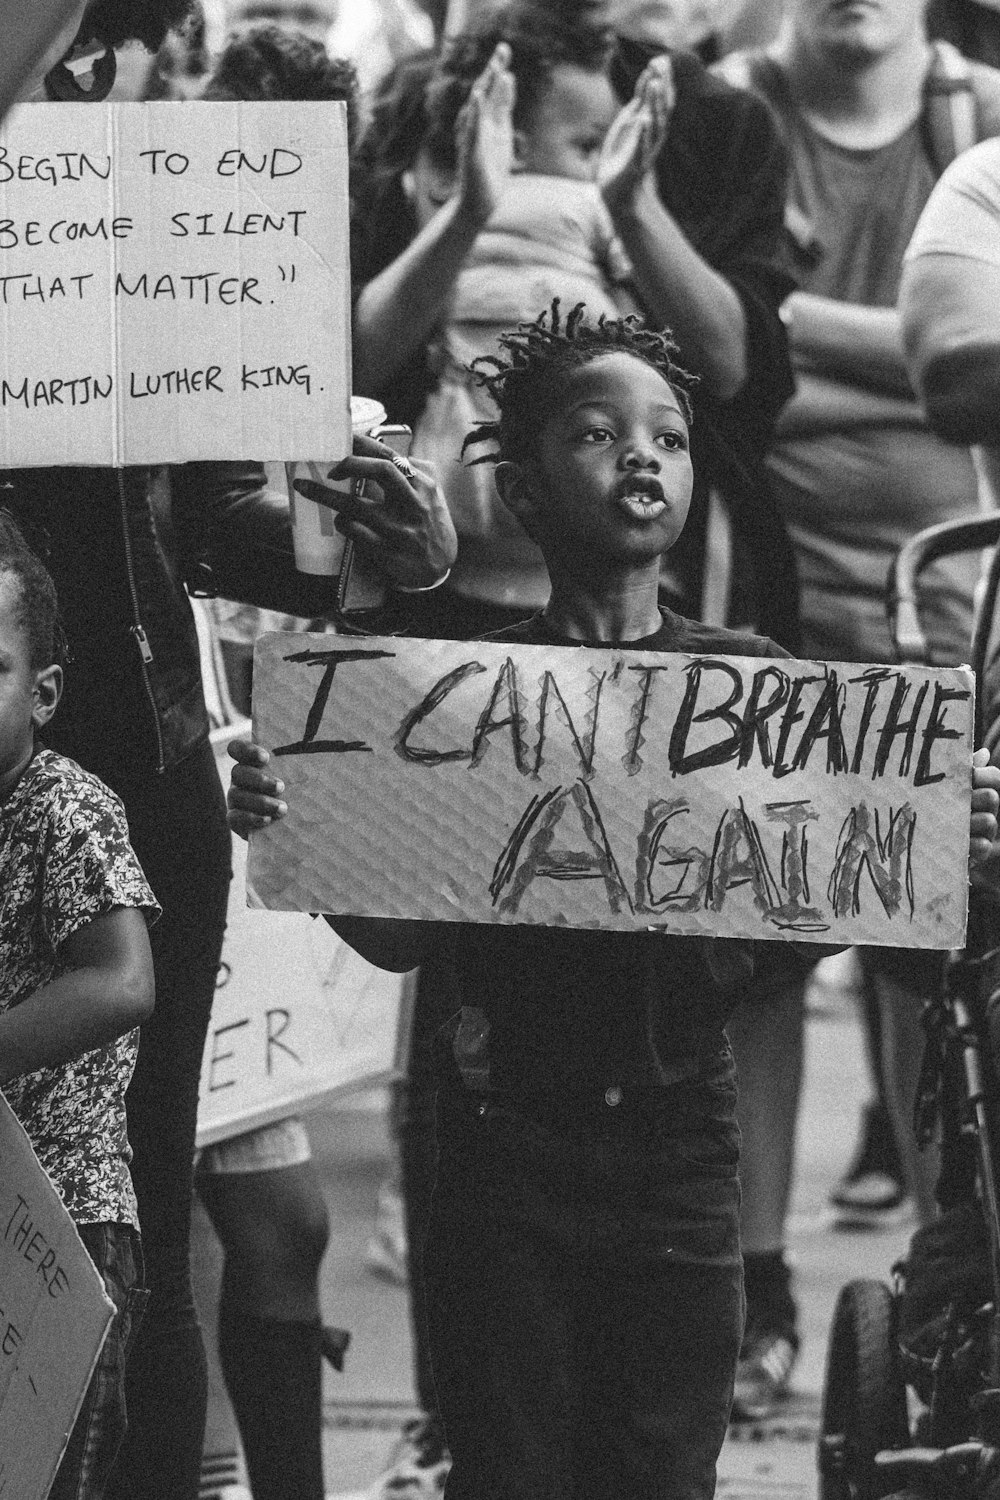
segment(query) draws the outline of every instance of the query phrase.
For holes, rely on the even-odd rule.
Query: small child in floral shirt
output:
[[[39,743],[37,736],[57,709],[62,687],[56,595],[51,579],[8,515],[0,510],[0,1087],[60,1194],[117,1310],[49,1496],[60,1500],[100,1500],[125,1429],[124,1370],[128,1344],[144,1295],[137,1209],[129,1168],[124,1095],[135,1064],[138,1024],[152,1012],[154,988],[147,924],[160,910],[129,843],[126,820],[119,800],[96,778]]]

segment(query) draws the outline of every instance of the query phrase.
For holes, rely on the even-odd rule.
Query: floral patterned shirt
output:
[[[125,815],[120,801],[103,783],[69,759],[40,747],[6,802],[0,804],[0,1012],[23,1001],[66,969],[61,953],[65,941],[78,930],[117,908],[139,908],[151,922],[160,910],[130,845]],[[135,1064],[138,1029],[64,1064],[11,1079],[3,1092],[25,1129],[41,1163],[56,1186],[76,1223],[117,1222],[138,1226],[136,1202],[130,1174],[124,1095]]]

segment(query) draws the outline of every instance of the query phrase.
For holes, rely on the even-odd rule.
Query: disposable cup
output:
[[[294,486],[296,479],[311,479],[344,493],[351,493],[353,480],[332,480],[326,477],[330,469],[348,454],[322,461],[291,461],[285,463],[286,484],[291,513],[295,562],[298,570],[312,575],[335,576],[340,572],[346,540],[335,528],[336,512],[297,493]],[[386,423],[386,412],[380,402],[370,398],[351,396],[352,436],[367,435]]]

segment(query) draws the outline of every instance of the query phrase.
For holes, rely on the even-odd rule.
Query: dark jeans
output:
[[[479,1099],[452,1086],[439,1097],[439,1167],[424,1267],[434,1378],[453,1465],[445,1492],[450,1500],[708,1500],[714,1494],[716,1462],[727,1424],[744,1315],[738,1236],[739,1191],[734,1069],[728,1053],[709,1084],[683,1084],[609,1107],[601,1094],[565,1106]]]
[[[398,1092],[398,1130],[406,1230],[411,1326],[416,1394],[422,1414],[436,1418],[438,1409],[431,1362],[424,1284],[423,1264],[437,1164],[436,1103],[438,1074],[435,1040],[439,1026],[457,1009],[451,963],[432,960],[422,966],[418,974],[406,1077]]]
[[[148,1294],[143,1287],[143,1263],[139,1237],[132,1227],[111,1222],[77,1226],[81,1239],[104,1282],[105,1290],[116,1311],[49,1495],[49,1500],[101,1500],[127,1425],[125,1370],[129,1351],[139,1326]]]
[[[128,1125],[150,1300],[127,1371],[128,1429],[108,1492],[114,1500],[196,1500],[206,1411],[206,1360],[191,1284],[190,1243],[194,1147],[201,1062],[220,960],[231,867],[231,843],[225,820],[225,802],[211,746],[207,744],[165,774],[124,779],[111,767],[92,767],[120,794],[125,806],[133,845],[164,912],[151,931],[156,987],[155,1013],[142,1027],[137,1066],[127,1094]]]

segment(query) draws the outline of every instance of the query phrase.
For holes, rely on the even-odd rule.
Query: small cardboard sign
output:
[[[0,1496],[38,1500],[47,1495],[115,1311],[58,1193],[39,1162],[21,1125],[0,1093]]]
[[[290,812],[252,837],[248,878],[269,907],[422,919],[540,924],[724,936],[945,948],[961,945],[966,924],[974,683],[969,668],[943,670],[604,649],[272,634],[258,640],[254,668],[254,738],[271,750]]]
[[[403,979],[370,966],[332,932],[328,925],[297,912],[277,914],[263,922],[245,901],[246,848],[242,841],[234,839],[234,870],[221,968],[202,1062],[197,1144],[205,1146],[362,1090],[394,1076],[407,1039],[408,1008],[402,1003]],[[224,746],[216,745],[221,770],[228,779]]]
[[[15,108],[0,131],[0,467],[71,464],[124,465],[207,459],[294,459],[344,454],[350,442],[350,345],[346,107],[342,102],[194,103],[33,104]]]

